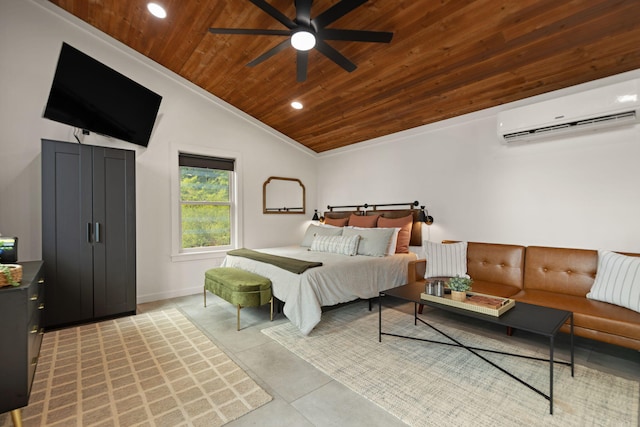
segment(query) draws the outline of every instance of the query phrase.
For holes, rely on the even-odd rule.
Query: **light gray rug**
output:
[[[638,422],[640,387],[638,383],[582,366],[576,365],[573,379],[568,366],[556,365],[554,372],[554,415],[550,415],[548,400],[463,349],[386,336],[378,343],[378,309],[369,312],[365,304],[354,304],[324,313],[322,321],[308,336],[304,336],[289,322],[263,330],[265,334],[330,376],[412,426],[472,425],[477,426],[636,426]],[[547,393],[549,389],[549,363],[486,353],[482,354]],[[412,316],[393,308],[383,308],[383,331],[440,340],[447,340],[424,325],[414,326]],[[497,339],[487,338],[440,322],[433,324],[468,345],[522,353],[522,349],[512,344],[506,336]],[[540,346],[538,357],[548,357],[548,347]]]

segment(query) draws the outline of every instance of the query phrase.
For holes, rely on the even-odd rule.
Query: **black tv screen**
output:
[[[62,123],[143,146],[147,147],[162,98],[162,97],[127,77],[67,44],[63,43],[52,86],[44,113],[44,117]]]

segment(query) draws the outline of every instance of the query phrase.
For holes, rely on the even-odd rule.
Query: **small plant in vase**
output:
[[[452,278],[448,282],[448,286],[451,291],[451,299],[458,301],[466,301],[466,291],[470,290],[473,282],[471,278],[457,276]]]

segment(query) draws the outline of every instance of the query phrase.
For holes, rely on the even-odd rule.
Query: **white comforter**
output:
[[[292,246],[286,247],[260,249],[261,252],[308,261],[321,261],[323,266],[311,268],[300,274],[296,274],[267,263],[259,262],[246,258],[228,255],[223,262],[223,266],[240,268],[269,278],[272,282],[273,296],[285,302],[284,313],[305,336],[318,324],[321,318],[321,307],[350,301],[360,298],[366,299],[378,296],[380,291],[406,284],[408,262],[417,258],[415,254],[397,254],[385,257],[349,256],[322,252],[308,251],[306,247]]]

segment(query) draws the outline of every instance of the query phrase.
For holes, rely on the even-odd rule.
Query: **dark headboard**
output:
[[[393,210],[389,210],[353,211],[328,211],[324,212],[324,217],[327,218],[337,219],[344,218],[349,218],[351,214],[358,215],[380,215],[386,218],[398,218],[405,217],[409,215],[413,215],[413,223],[410,244],[412,246],[422,246],[422,223],[419,219],[420,211],[419,209],[403,209]]]

